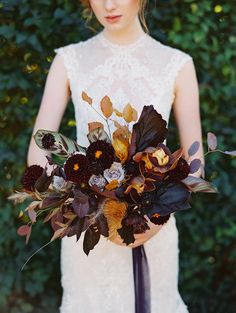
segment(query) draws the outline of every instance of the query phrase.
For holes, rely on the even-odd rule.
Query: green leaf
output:
[[[85,153],[86,150],[87,149],[79,145],[73,140],[57,132],[40,129],[33,136],[37,145],[42,149],[57,155],[58,156],[66,158],[71,154],[75,152],[81,152]],[[50,134],[54,136],[55,141],[53,145],[49,148],[44,148],[42,144],[42,140],[43,138],[46,134]]]

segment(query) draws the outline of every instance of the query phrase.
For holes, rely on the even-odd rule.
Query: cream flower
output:
[[[109,169],[104,170],[103,174],[106,179],[109,183],[112,181],[117,180],[120,184],[123,179],[124,179],[125,175],[124,169],[123,168],[121,164],[122,163],[117,162],[113,162],[113,163]]]
[[[106,181],[102,175],[92,175],[89,180],[89,182],[88,182],[90,186],[94,186],[94,185],[98,187],[102,192],[106,183]]]

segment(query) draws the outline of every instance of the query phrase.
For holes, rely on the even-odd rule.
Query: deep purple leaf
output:
[[[74,199],[72,203],[73,208],[75,212],[78,216],[79,218],[83,218],[86,214],[88,214],[90,206],[89,203],[89,197],[80,191],[79,189],[75,188],[74,191]]]
[[[83,246],[83,251],[88,255],[90,251],[94,248],[99,241],[100,237],[100,235],[99,231],[95,231],[94,227],[92,226],[86,230],[84,237]]]
[[[210,150],[215,150],[217,146],[217,138],[214,133],[210,132],[208,132],[207,135],[207,140],[208,146]]]
[[[52,229],[54,230],[54,232],[61,228],[56,222],[64,223],[63,222],[64,220],[63,215],[61,211],[59,211],[54,215],[53,215],[50,221]]]
[[[55,196],[51,195],[53,196],[49,196],[43,199],[40,207],[42,209],[53,207],[55,207],[61,204],[64,200],[64,199],[60,197],[62,196],[57,195]]]
[[[43,192],[47,190],[49,186],[52,182],[53,179],[53,175],[48,176],[47,173],[46,168],[44,168],[43,174],[38,178],[35,184],[35,190],[36,188],[39,192]]]
[[[151,209],[147,211],[147,214],[150,219],[153,214],[157,213],[161,215],[167,215],[174,212],[181,210],[187,209],[191,207],[189,203],[191,193],[190,193],[188,189],[184,184],[180,183],[171,183],[166,186],[156,190],[156,196]]]
[[[193,156],[198,150],[200,146],[200,145],[199,141],[195,141],[190,147],[188,151],[188,155],[191,156]]]
[[[105,218],[104,214],[100,214],[96,219],[96,224],[100,232],[104,237],[108,237],[109,235],[109,229],[106,217]]]
[[[165,139],[167,135],[168,129],[166,128],[167,124],[160,114],[154,109],[153,104],[148,106],[144,106],[141,114],[139,118],[138,122],[133,125],[130,150],[129,153],[129,157],[132,157],[133,154],[143,150],[149,146],[156,147],[158,143],[162,143]]]
[[[190,174],[192,174],[196,172],[200,169],[201,165],[201,160],[199,159],[195,159],[191,161],[190,166]]]
[[[78,241],[81,235],[85,219],[86,218],[79,219],[81,218],[77,218],[70,224],[72,225],[69,225],[66,231],[66,235],[69,237],[76,235],[77,241]]]

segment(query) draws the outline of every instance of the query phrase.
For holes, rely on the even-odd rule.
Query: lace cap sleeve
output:
[[[68,79],[69,79],[70,84],[72,84],[74,79],[77,67],[76,50],[76,44],[74,43],[61,47],[57,48],[54,49],[54,52],[62,56],[64,65],[66,69]]]
[[[179,73],[184,66],[188,61],[192,60],[192,56],[185,52],[181,50],[177,49],[176,48],[172,58],[171,63],[173,81],[175,81],[178,76]]]

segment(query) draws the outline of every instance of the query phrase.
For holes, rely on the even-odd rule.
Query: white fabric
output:
[[[105,95],[109,96],[115,108],[121,111],[127,103],[133,105],[140,115],[143,106],[153,104],[157,111],[168,121],[174,97],[173,93],[175,80],[180,70],[186,62],[190,60],[191,56],[183,51],[163,44],[144,33],[133,43],[126,45],[119,45],[113,43],[105,37],[103,31],[85,41],[71,44],[53,50],[62,55],[69,79],[72,98],[74,104],[77,129],[77,142],[86,147],[89,143],[87,138],[88,122],[96,121],[105,122],[80,96],[83,90],[93,99],[93,106],[100,112],[100,101]],[[62,238],[61,253],[61,265],[63,296],[59,313],[134,313],[134,296],[132,254],[131,248],[122,247],[111,242],[101,236],[98,245],[92,250],[88,257],[83,251],[83,233],[78,243],[75,236]],[[150,269],[151,279],[151,313],[184,313],[189,312],[178,291],[178,234],[174,214],[170,219],[156,235],[144,244]],[[115,119],[119,121],[119,117],[111,116]],[[111,130],[115,130],[112,123]]]

